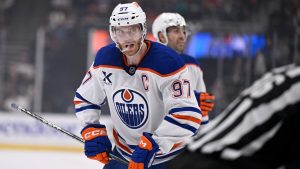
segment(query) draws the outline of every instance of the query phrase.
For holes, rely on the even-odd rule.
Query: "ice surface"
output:
[[[1,169],[102,169],[103,165],[99,162],[89,159],[85,157],[84,153],[61,152],[33,151],[27,151],[1,150],[0,148],[0,159]]]

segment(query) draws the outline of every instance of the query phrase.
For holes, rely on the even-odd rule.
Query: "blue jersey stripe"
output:
[[[185,150],[185,147],[182,147],[182,148],[175,151],[171,153],[164,155],[159,155],[154,158],[156,159],[161,159],[176,155],[177,154],[178,154]]]
[[[78,108],[74,109],[76,110],[76,113],[80,112],[84,110],[91,109],[101,110],[101,107],[97,105],[87,105],[89,106],[85,106]]]
[[[198,108],[192,107],[183,107],[179,108],[174,108],[169,111],[169,114],[172,114],[178,112],[187,111],[191,111],[201,114],[201,112]]]
[[[81,100],[82,100],[87,103],[95,105],[84,98],[77,92],[76,93],[76,97],[80,99]],[[101,106],[106,103],[106,100],[105,100],[99,105]]]
[[[178,122],[170,117],[167,116],[163,119],[173,124],[181,127],[185,129],[189,130],[194,133],[198,130],[196,128],[186,124],[182,124]]]
[[[121,154],[130,158],[131,158],[131,154],[129,154],[120,147],[117,145],[116,146],[117,149],[120,153],[121,151]]]
[[[208,124],[209,121],[208,120],[206,121],[202,121],[201,124],[202,125]]]
[[[75,96],[81,100],[85,101],[84,102],[92,104],[92,103],[87,100],[81,96],[77,91]]]

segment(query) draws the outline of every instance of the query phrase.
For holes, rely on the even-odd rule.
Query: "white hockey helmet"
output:
[[[137,24],[141,24],[142,28],[142,38],[144,39],[146,35],[147,30],[146,27],[146,15],[142,9],[137,2],[131,2],[133,3],[118,4],[114,9],[111,15],[110,20],[110,35],[113,41],[117,44],[116,39],[113,32],[115,27],[118,26],[128,26]]]
[[[186,22],[185,20],[180,14],[176,13],[161,13],[154,21],[152,25],[152,33],[156,40],[161,43],[165,45],[167,45],[168,41],[167,36],[167,28],[173,26],[186,26]],[[162,32],[166,39],[166,43],[162,43],[159,39],[159,35],[158,37],[159,32]]]

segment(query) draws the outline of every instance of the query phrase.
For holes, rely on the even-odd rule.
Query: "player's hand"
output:
[[[215,96],[211,94],[202,92],[200,94],[200,109],[202,110],[202,114],[203,116],[208,115],[209,112],[212,111],[212,110],[214,106]]]
[[[195,90],[196,99],[197,97],[198,104],[201,110],[202,114],[202,116],[207,116],[210,111],[212,111],[212,110],[214,106],[215,96],[211,94],[203,92],[196,92]]]
[[[151,134],[149,133],[144,132],[143,135],[140,140],[139,144],[135,149],[135,150],[132,155],[132,158],[129,163],[128,169],[146,169],[150,168],[153,162],[155,154],[159,149],[159,147],[157,143],[155,143],[155,142],[151,136]]]
[[[81,133],[82,137],[85,141],[84,145],[85,155],[89,158],[95,160],[97,160],[106,165],[109,161],[109,156],[108,152],[110,152],[112,147],[111,143],[107,135],[106,127],[104,125],[98,124],[91,124],[93,125],[89,125],[82,129]]]

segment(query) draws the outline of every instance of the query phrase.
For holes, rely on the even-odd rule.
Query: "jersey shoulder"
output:
[[[174,73],[181,69],[185,66],[184,61],[174,50],[166,46],[156,42],[150,42],[150,47],[143,61],[140,66],[142,68],[150,69],[162,75],[165,75]]]
[[[117,66],[121,67],[122,65],[122,54],[118,48],[117,48],[115,43],[102,47],[99,51],[98,51],[95,58],[94,65],[92,66],[96,67],[102,65],[113,66]]]
[[[187,64],[193,64],[198,66],[199,68],[200,66],[200,65],[199,61],[195,58],[189,55],[185,54],[180,54],[180,55],[183,59],[186,65]]]

